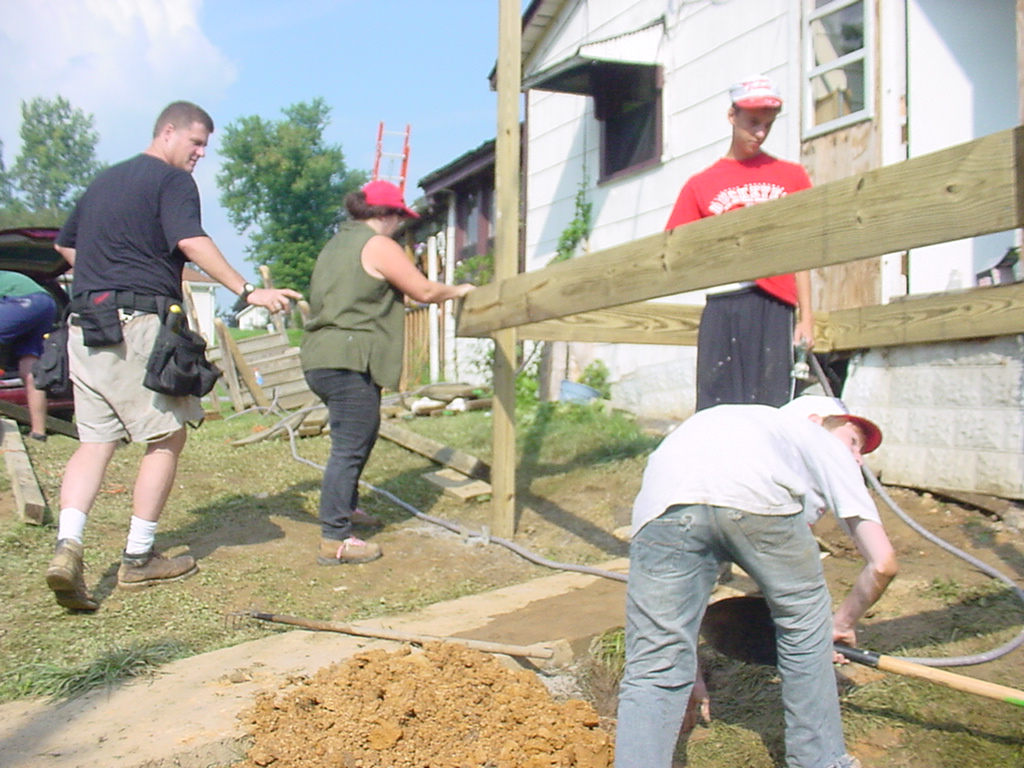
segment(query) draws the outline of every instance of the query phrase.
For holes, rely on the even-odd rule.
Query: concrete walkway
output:
[[[244,729],[237,718],[261,691],[276,691],[291,678],[308,675],[368,647],[397,647],[396,643],[325,632],[295,630],[168,664],[157,676],[94,692],[73,701],[57,704],[27,699],[0,706],[0,765],[7,768],[201,768],[225,764],[242,757]],[[624,582],[576,573],[558,573],[526,583],[433,606],[415,613],[358,623],[364,627],[380,627],[425,635],[453,636],[519,645],[552,644],[556,651],[554,664],[571,662],[573,653],[581,654],[592,636],[624,624]],[[602,569],[625,573],[629,562],[624,558],[602,565]]]

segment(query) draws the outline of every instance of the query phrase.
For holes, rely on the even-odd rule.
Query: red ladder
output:
[[[410,137],[411,127],[406,125],[404,132],[385,132],[385,123],[381,120],[378,130],[375,158],[372,175],[372,180],[382,179],[394,182],[404,194],[410,150]],[[384,152],[385,136],[398,136],[403,137],[402,152]],[[398,175],[381,174],[381,162],[384,157],[388,159],[388,170],[393,170],[395,161],[400,159],[400,170]]]

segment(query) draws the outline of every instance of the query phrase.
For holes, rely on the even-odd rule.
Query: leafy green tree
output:
[[[224,160],[216,181],[221,191],[220,201],[227,211],[229,219],[239,233],[249,232],[250,242],[246,249],[248,259],[257,265],[269,265],[276,286],[307,290],[317,254],[332,234],[341,215],[344,196],[361,186],[367,179],[365,172],[347,169],[340,146],[324,144],[323,131],[329,121],[330,109],[319,97],[310,103],[299,103],[282,110],[285,120],[267,121],[257,116],[244,117],[225,128],[220,150]]]
[[[102,167],[96,158],[95,150],[99,137],[95,130],[93,117],[74,107],[64,97],[58,96],[53,100],[38,97],[21,104],[22,122],[20,133],[23,145],[10,174],[18,196],[39,224],[39,216],[62,219],[72,208],[76,199]]]

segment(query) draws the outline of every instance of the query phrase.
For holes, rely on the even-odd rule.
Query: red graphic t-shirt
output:
[[[691,177],[680,192],[666,227],[669,230],[692,221],[782,197],[788,194],[811,187],[811,180],[802,165],[775,158],[763,152],[748,160],[720,159],[715,164]],[[795,278],[792,274],[756,279],[756,284],[768,293],[793,306],[797,303]]]

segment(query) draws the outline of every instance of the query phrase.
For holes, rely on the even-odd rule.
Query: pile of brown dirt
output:
[[[508,669],[492,656],[454,644],[429,642],[420,653],[407,646],[397,651],[371,650],[320,671],[283,695],[264,694],[244,717],[254,743],[243,766],[306,768],[329,766],[341,768],[608,768],[613,762],[613,739],[599,727],[599,718],[590,704],[576,699],[557,703],[532,671]]]

